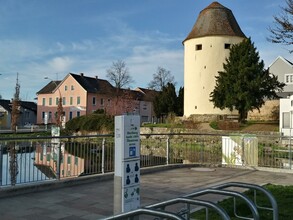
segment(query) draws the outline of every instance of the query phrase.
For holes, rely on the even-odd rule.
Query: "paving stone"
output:
[[[62,219],[67,220],[101,219],[106,216],[111,216],[113,212],[113,180],[95,182],[82,184],[74,186],[69,186],[57,189],[53,189],[46,191],[13,196],[0,199],[0,215],[1,219],[10,220],[31,220],[35,219],[50,220]],[[214,172],[201,170],[200,172],[187,168],[178,168],[176,169],[166,170],[159,172],[155,172],[141,175],[141,205],[143,206],[155,203],[185,195],[201,189],[227,182],[243,182],[261,185],[268,183],[283,185],[291,185],[293,182],[293,175],[288,173],[282,173],[232,168],[213,168]],[[211,201],[217,201],[223,197],[212,195],[206,195],[204,198]]]

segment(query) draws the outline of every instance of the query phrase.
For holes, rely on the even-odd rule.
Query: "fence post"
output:
[[[245,166],[246,164],[246,160],[247,162],[246,158],[245,151],[244,147],[245,149],[245,137],[246,136],[242,135],[241,140],[241,145],[242,155],[241,159],[242,163],[242,166]]]
[[[57,165],[56,170],[57,168],[56,177],[57,175],[57,180],[60,180],[61,162],[61,156],[62,158],[61,148],[61,143],[60,139],[58,139],[59,141],[58,140],[57,153],[57,159],[56,157],[57,161]]]
[[[167,136],[167,140],[166,153],[166,164],[169,165],[169,156],[170,142],[170,138],[171,137]]]
[[[0,146],[0,188],[2,185],[2,174],[3,170],[2,172],[3,166],[2,168],[3,164],[2,166],[3,160],[2,145],[1,143]]]
[[[102,143],[102,171],[101,169],[103,175],[105,172],[104,168],[105,164],[105,138],[103,138]]]
[[[206,162],[203,160],[205,160],[204,155],[204,149],[205,151],[204,146],[205,142],[205,138],[203,138],[203,140],[200,145],[201,145],[200,150],[200,162],[202,163]]]
[[[291,133],[291,129],[290,127],[289,132],[290,130],[289,135],[290,133],[289,138],[289,156],[288,154],[289,158],[289,169],[292,169],[292,154],[291,149],[292,151],[291,144],[291,137],[292,139]]]

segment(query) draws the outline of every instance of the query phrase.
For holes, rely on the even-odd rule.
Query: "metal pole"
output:
[[[169,165],[169,154],[170,142],[170,138],[168,135],[167,139],[166,154],[166,164]]]
[[[56,167],[57,165],[56,170],[57,181],[58,180],[60,180],[60,169],[61,165],[60,167],[61,161],[61,148],[60,139],[58,139],[58,142],[57,149],[58,147],[57,152],[57,162]]]
[[[0,186],[2,186],[2,174],[3,170],[2,172],[3,166],[3,156],[2,147],[0,144]]]
[[[105,164],[105,138],[103,138],[102,143],[102,174],[106,173],[105,172],[104,168]]]
[[[290,130],[289,134],[290,132],[289,139],[289,169],[292,169],[292,159],[291,144],[291,137],[292,139],[291,132],[291,127],[290,125],[290,129],[289,132]]]

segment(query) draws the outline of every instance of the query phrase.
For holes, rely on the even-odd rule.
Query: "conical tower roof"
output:
[[[201,11],[198,17],[196,22],[193,27],[192,30],[183,42],[189,39],[207,36],[225,35],[228,36],[237,36],[245,38],[246,37],[240,28],[231,10],[225,7],[217,2],[213,2],[207,7]]]

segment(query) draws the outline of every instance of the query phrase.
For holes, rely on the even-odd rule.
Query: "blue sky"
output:
[[[191,30],[200,11],[209,5],[213,1],[201,0],[51,0],[0,0],[1,4],[0,11],[0,75],[0,93],[4,99],[12,99],[18,71],[19,75],[21,100],[32,100],[36,97],[36,93],[49,82],[43,78],[46,76],[52,79],[62,79],[68,72],[77,73],[83,72],[87,76],[96,76],[106,80],[106,70],[110,68],[113,62],[119,59],[125,61],[135,82],[130,87],[146,87],[159,66],[166,68],[174,75],[178,87],[183,85],[183,49],[182,42]],[[268,27],[273,24],[273,16],[281,13],[280,6],[285,6],[285,0],[256,0],[252,1],[242,0],[221,0],[220,3],[232,10],[243,32],[252,39],[267,67],[279,55],[293,61],[293,57],[284,46],[271,44],[266,39],[269,34]]]

